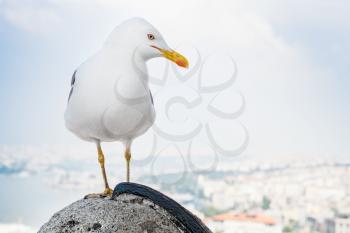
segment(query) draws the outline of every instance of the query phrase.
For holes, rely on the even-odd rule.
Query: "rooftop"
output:
[[[256,215],[241,214],[223,213],[225,214],[216,215],[209,218],[208,219],[208,220],[217,221],[232,221],[251,222],[260,223],[268,225],[274,225],[276,224],[276,220],[274,218],[267,216],[258,214]]]

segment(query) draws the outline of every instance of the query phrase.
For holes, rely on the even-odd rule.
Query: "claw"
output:
[[[108,187],[108,188],[105,189],[103,193],[104,194],[107,196],[112,196],[113,190]]]
[[[113,190],[109,188],[107,188],[101,193],[96,193],[88,194],[84,196],[84,199],[96,198],[100,198],[111,197],[113,192]]]

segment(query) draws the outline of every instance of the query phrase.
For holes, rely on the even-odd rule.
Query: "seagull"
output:
[[[119,141],[125,146],[124,156],[126,161],[126,181],[130,182],[131,145],[134,139],[143,134],[151,127],[155,120],[155,112],[152,95],[148,83],[148,73],[146,63],[150,58],[163,57],[184,68],[188,68],[189,64],[185,57],[170,48],[156,28],[144,19],[140,18],[132,18],[123,22],[112,31],[100,49],[83,63],[74,71],[71,81],[71,88],[64,117],[66,126],[73,134],[86,141],[95,143],[97,150],[98,160],[102,173],[105,188],[103,192],[97,194],[104,196],[112,195],[112,191],[108,183],[105,166],[104,154],[100,143]]]

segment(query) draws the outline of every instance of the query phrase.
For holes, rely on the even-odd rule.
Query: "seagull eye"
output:
[[[149,40],[154,40],[155,38],[156,37],[152,34],[147,34]]]

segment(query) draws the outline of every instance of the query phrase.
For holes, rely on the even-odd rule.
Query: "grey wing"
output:
[[[69,93],[68,101],[69,101],[73,92],[75,82],[76,78],[76,72],[78,71],[74,71],[74,72],[71,79],[71,89]]]
[[[150,92],[150,96],[152,105],[154,105],[154,102],[151,90]]]

